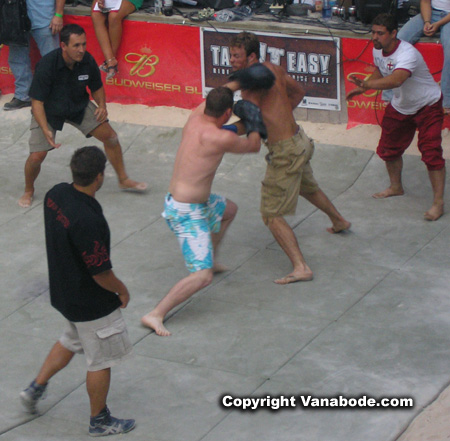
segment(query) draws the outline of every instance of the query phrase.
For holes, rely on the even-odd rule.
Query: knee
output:
[[[448,63],[450,55],[450,39],[449,39],[445,41],[441,40],[441,42],[444,54],[444,59],[443,61],[445,65],[446,61]]]
[[[30,153],[29,157],[29,161],[32,165],[39,166],[45,159],[47,155],[47,151],[42,151],[44,152],[34,152]]]
[[[119,142],[117,134],[114,132],[108,137],[107,138],[106,142],[111,145],[115,145],[119,144]]]
[[[236,215],[238,210],[238,205],[233,202],[229,200],[227,200],[227,204],[226,208],[228,217],[228,219],[234,219]]]
[[[428,171],[437,171],[442,169],[445,168],[445,160],[442,155],[442,152],[437,152],[429,153],[427,152],[422,154],[422,160],[425,164],[427,168]]]
[[[120,26],[122,21],[124,17],[123,16],[118,14],[119,13],[110,13],[108,17],[108,21],[109,25],[113,27],[116,26]]]
[[[450,44],[450,27],[449,23],[447,23],[440,27],[440,40],[442,45],[445,46]]]
[[[103,137],[104,138],[100,139],[105,145],[110,146],[115,146],[119,144],[119,141],[117,133],[111,128]]]
[[[212,283],[213,277],[213,271],[212,269],[208,269],[206,270],[202,270],[197,273],[196,273],[199,280],[200,289],[202,289],[208,286]]]
[[[102,26],[106,27],[106,21],[102,13],[94,11],[92,11],[91,14],[91,19],[95,27],[98,26]]]
[[[262,219],[265,225],[270,229],[274,222],[276,218],[277,217],[273,217],[262,214]]]
[[[383,148],[377,148],[376,152],[380,159],[381,159],[385,162],[390,162],[395,161],[401,158],[404,150],[387,149]]]

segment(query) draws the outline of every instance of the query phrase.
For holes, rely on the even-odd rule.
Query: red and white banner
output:
[[[173,106],[190,109],[196,107],[202,100],[202,79],[205,89],[224,83],[229,73],[228,44],[231,31],[203,31],[200,41],[200,28],[185,26],[125,20],[122,42],[117,57],[119,61],[119,74],[104,84],[108,101],[129,104],[143,104],[151,106]],[[258,33],[262,43],[262,55],[273,62],[278,60],[307,90],[306,101],[300,106],[337,110],[339,105],[339,60],[342,59],[346,91],[351,90],[355,86],[347,80],[351,74],[365,78],[373,72],[372,43],[368,39],[341,38],[342,57],[339,56],[338,41],[327,38],[302,38],[271,34]],[[348,102],[348,128],[361,124],[379,124],[383,116],[385,106],[378,92],[370,91]],[[104,58],[96,38],[90,16],[65,15],[65,23],[77,23],[86,30],[89,51],[101,65]],[[442,45],[430,43],[420,43],[415,46],[421,51],[436,81],[440,80],[443,58]],[[3,94],[14,93],[14,79],[8,64],[8,46],[0,49],[0,89]],[[31,50],[33,66],[40,56],[33,40]],[[450,127],[450,117],[445,117],[444,127]]]
[[[151,106],[167,105],[190,109],[196,107],[203,99],[201,93],[201,81],[199,41],[199,29],[194,27],[124,20],[122,41],[117,56],[119,63],[119,73],[112,79],[104,82],[108,102],[119,102],[125,104],[143,104]],[[88,45],[88,50],[100,64],[104,59],[95,35],[91,18],[83,16],[65,16],[65,23],[77,23],[86,30]]]
[[[373,73],[374,69],[373,58],[372,54],[373,46],[370,40],[344,38],[342,42],[343,65],[344,69],[345,87],[347,92],[357,87],[348,80],[351,74],[364,79],[368,78]],[[347,102],[348,112],[348,128],[361,124],[380,124],[384,114],[384,110],[387,104],[381,98],[381,91],[376,91],[370,90],[365,93],[357,96],[353,99]],[[440,82],[443,59],[442,45],[430,43],[419,43],[414,46],[421,52],[436,82]],[[444,118],[444,127],[450,127],[450,117]]]
[[[199,28],[194,27],[123,20],[123,37],[117,56],[119,63],[119,73],[112,79],[104,82],[108,102],[117,102],[125,104],[143,104],[151,106],[159,106],[164,105],[190,109],[195,107],[202,101]],[[85,29],[87,37],[87,49],[101,65],[104,58],[96,38],[90,16],[73,16],[65,15],[65,24],[72,23],[78,24]],[[0,88],[4,94],[14,92],[14,79],[8,66],[7,57],[7,48],[0,52]],[[33,57],[38,58],[37,48],[32,49]]]

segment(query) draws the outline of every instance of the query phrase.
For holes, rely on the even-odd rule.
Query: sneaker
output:
[[[130,431],[135,428],[136,424],[134,419],[119,419],[112,416],[107,406],[100,414],[95,417],[90,417],[89,436],[104,436],[118,434],[122,433],[126,433]]]
[[[10,102],[4,104],[4,105],[3,109],[7,111],[11,110],[15,110],[26,107],[30,107],[31,105],[31,101],[23,101],[14,97]]]
[[[37,414],[37,409],[36,407],[39,400],[45,398],[44,394],[48,385],[39,385],[33,380],[29,387],[24,390],[20,393],[20,396],[22,404],[30,414]]]

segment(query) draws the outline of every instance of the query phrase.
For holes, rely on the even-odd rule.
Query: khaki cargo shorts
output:
[[[300,126],[299,131],[292,138],[272,144],[267,144],[270,153],[266,156],[267,167],[261,190],[261,205],[260,210],[262,215],[268,217],[274,217],[294,214],[296,210],[300,189],[305,193],[315,193],[319,188],[312,171],[310,160],[313,155],[314,149],[314,141],[308,137]]]
[[[133,348],[129,338],[125,322],[120,307],[110,314],[106,316],[96,320],[84,322],[75,322],[67,321],[65,330],[59,341],[65,348],[72,352],[85,355],[88,371],[97,371],[112,367],[120,362],[131,354]]]
[[[30,153],[36,152],[49,151],[53,149],[48,142],[34,116],[32,115],[30,127],[30,134],[29,143]],[[68,120],[65,121],[70,124],[82,132],[87,137],[96,128],[102,124],[96,118],[94,113],[97,108],[97,106],[91,102],[89,102],[85,110],[84,116],[81,124],[77,124]],[[55,136],[56,131],[49,124],[49,127]]]

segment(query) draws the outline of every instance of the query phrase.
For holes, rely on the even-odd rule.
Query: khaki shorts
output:
[[[129,339],[125,322],[122,316],[121,310],[117,309],[107,316],[101,318],[96,320],[85,322],[73,322],[67,321],[67,326],[59,341],[67,349],[72,352],[80,354],[84,353],[87,363],[88,371],[96,371],[112,367],[117,364],[129,355],[132,350],[132,345]]]
[[[49,151],[53,149],[48,142],[34,116],[32,115],[30,127],[30,134],[29,143],[30,153],[45,151]],[[81,124],[77,124],[68,120],[65,121],[81,131],[86,137],[97,127],[102,124],[96,118],[94,113],[98,107],[90,101],[85,110],[84,116]],[[55,136],[56,131],[49,124],[49,127]]]
[[[269,217],[291,215],[295,213],[300,190],[305,193],[315,193],[319,188],[310,165],[310,160],[313,155],[314,149],[314,142],[305,133],[300,126],[298,133],[291,138],[272,144],[267,144],[270,153],[266,156],[267,166],[265,178],[262,182],[261,197],[261,205],[260,210],[262,215]]]

